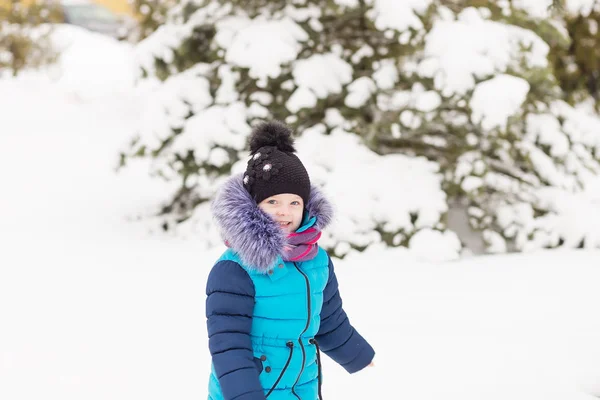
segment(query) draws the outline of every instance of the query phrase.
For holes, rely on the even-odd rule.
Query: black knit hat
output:
[[[294,154],[295,151],[291,129],[282,123],[274,121],[260,124],[252,131],[249,143],[251,156],[243,177],[244,185],[254,199],[258,203],[271,196],[284,193],[296,194],[302,198],[305,206],[308,201],[310,193],[310,181],[308,173],[299,158]]]

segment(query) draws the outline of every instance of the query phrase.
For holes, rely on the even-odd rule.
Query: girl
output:
[[[260,125],[252,133],[250,140],[251,155],[244,174],[230,178],[215,197],[212,210],[228,249],[213,266],[207,282],[206,316],[212,365],[208,400],[321,400],[321,350],[352,374],[373,363],[374,350],[352,326],[344,312],[332,261],[326,252],[317,245],[321,232],[332,220],[332,207],[315,186],[311,187],[308,173],[296,155],[290,129],[280,123],[273,122]]]

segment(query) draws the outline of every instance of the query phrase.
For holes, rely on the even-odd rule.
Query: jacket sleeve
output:
[[[206,316],[209,341],[209,348],[212,358],[213,366],[225,400],[265,400],[265,396],[259,380],[259,372],[255,364],[250,335],[255,298],[255,291],[253,283],[247,272],[238,264],[232,261],[220,261],[213,268],[209,275],[207,282]]]
[[[350,373],[359,371],[368,365],[373,359],[375,354],[374,350],[371,346],[354,328],[351,324],[342,306],[342,300],[338,288],[338,284],[331,259],[329,259],[329,278],[323,294],[323,305],[321,313],[321,323],[319,331],[315,337],[321,349],[331,358],[343,367]]]

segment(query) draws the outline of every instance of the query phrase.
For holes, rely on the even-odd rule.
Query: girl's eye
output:
[[[270,200],[269,199],[268,204],[276,204],[276,200]]]
[[[300,204],[299,201],[294,201],[290,204],[295,205],[299,205]]]

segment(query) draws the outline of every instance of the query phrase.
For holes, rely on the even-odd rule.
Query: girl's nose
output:
[[[287,213],[287,209],[285,207],[281,207],[277,209],[276,214],[280,216],[285,216]]]

